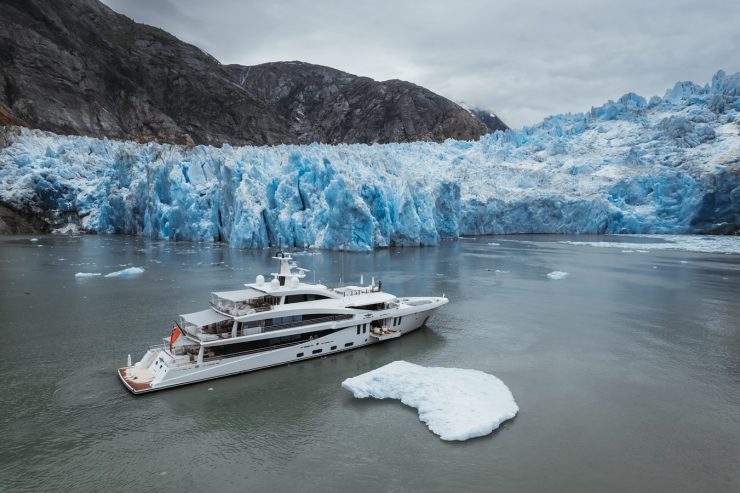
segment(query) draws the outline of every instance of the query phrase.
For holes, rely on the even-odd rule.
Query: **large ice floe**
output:
[[[503,422],[516,416],[518,408],[509,388],[495,376],[476,370],[453,368],[425,367],[402,361],[396,361],[382,367],[355,377],[347,379],[341,384],[358,398],[399,399],[404,404],[418,409],[420,421],[427,424],[430,430],[444,440],[465,440],[489,434]]]
[[[138,234],[160,239],[207,241],[221,240],[237,247],[261,247],[276,244],[359,250],[396,245],[435,245],[441,238],[468,235],[520,233],[724,233],[740,231],[740,74],[727,75],[720,70],[706,86],[680,81],[662,97],[645,98],[631,93],[584,113],[551,116],[533,127],[489,134],[478,142],[456,141],[374,145],[283,145],[271,147],[194,147],[126,142],[54,134],[24,129],[4,138],[10,144],[0,150],[0,201],[18,209],[44,215],[62,231]]]

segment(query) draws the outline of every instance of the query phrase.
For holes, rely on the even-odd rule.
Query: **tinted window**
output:
[[[327,296],[312,294],[301,294],[299,295],[289,295],[285,297],[285,304],[296,303],[323,299],[327,299]]]

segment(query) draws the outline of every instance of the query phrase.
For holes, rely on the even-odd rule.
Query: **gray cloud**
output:
[[[350,2],[341,0],[315,1],[289,0],[272,2],[212,0],[105,0],[106,5],[138,21],[159,27],[210,53],[222,62],[248,65],[281,60],[303,60],[382,80],[398,78],[417,83],[455,101],[490,109],[512,126],[530,125],[553,113],[583,111],[631,91],[647,96],[661,94],[677,80],[708,81],[718,68],[733,72],[740,70],[740,28],[740,2],[730,1],[702,4],[693,0],[649,2],[643,0],[603,1],[564,0],[557,2],[526,0],[515,2],[466,0],[453,2],[436,0],[423,1],[383,0]]]

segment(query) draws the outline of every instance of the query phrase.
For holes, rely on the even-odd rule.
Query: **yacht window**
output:
[[[359,306],[354,307],[354,308],[364,310],[381,310],[385,309],[384,303],[373,303],[375,304],[371,304]]]
[[[366,325],[367,324],[363,324],[362,328],[362,332],[365,333],[366,333],[367,330]]]
[[[312,354],[318,354],[322,352],[322,349],[317,349],[312,351]]]
[[[358,324],[357,329],[357,335],[361,334],[360,333],[360,327]]]
[[[402,318],[403,317],[398,317],[398,325],[400,325]]]
[[[331,346],[331,350],[336,350],[337,348],[337,346]]]
[[[327,296],[314,294],[302,294],[298,295],[289,295],[285,297],[284,304],[287,304],[303,302],[319,300],[328,298]]]
[[[304,354],[302,351],[301,353],[297,353],[296,357],[300,357],[299,358],[304,356]]]
[[[348,342],[347,344],[346,342],[344,346],[346,347],[350,347],[353,346],[353,342]]]

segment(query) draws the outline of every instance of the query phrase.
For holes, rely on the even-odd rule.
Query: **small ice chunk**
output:
[[[141,274],[146,270],[140,267],[131,267],[129,268],[118,271],[112,272],[105,275],[104,277],[108,278],[115,277],[129,277]]]
[[[500,246],[500,243],[494,242],[489,242],[488,245],[491,246]]]
[[[55,235],[56,234],[75,235],[81,233],[78,225],[72,223],[68,223],[63,227],[57,228],[52,231]]]
[[[38,238],[31,238],[30,241],[33,242],[37,242],[39,241]]]
[[[103,275],[101,273],[93,272],[79,272],[75,274],[76,279],[77,278],[82,278],[99,276]]]
[[[569,275],[569,273],[561,271],[555,271],[548,273],[547,276],[549,279],[556,280],[561,280],[567,278]]]
[[[425,367],[402,361],[396,361],[372,371],[345,380],[341,385],[353,393],[356,398],[374,397],[380,399],[391,398],[400,400],[404,404],[418,409],[420,420],[426,424],[430,430],[444,440],[465,440],[489,434],[503,422],[516,416],[518,407],[508,387],[495,376],[476,370],[455,368]]]

